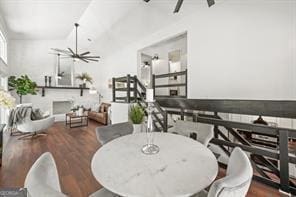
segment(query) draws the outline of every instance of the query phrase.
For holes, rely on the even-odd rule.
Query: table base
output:
[[[158,146],[153,144],[147,144],[142,147],[142,151],[143,153],[148,155],[157,154],[159,151],[160,150]]]

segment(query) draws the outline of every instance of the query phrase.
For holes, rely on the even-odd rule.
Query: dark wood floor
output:
[[[24,182],[25,177],[30,167],[41,154],[47,151],[51,152],[53,155],[57,164],[59,174],[62,188],[62,191],[72,197],[85,197],[101,188],[100,184],[96,181],[91,172],[90,164],[93,155],[100,146],[95,137],[95,128],[100,125],[92,121],[90,121],[89,127],[70,129],[65,127],[64,123],[57,123],[48,130],[48,135],[45,137],[41,137],[31,140],[17,140],[16,136],[10,137],[7,132],[5,136],[8,140],[8,142],[4,152],[3,163],[0,173],[1,178],[0,183],[0,187],[22,187]],[[247,197],[263,196],[270,197],[280,196],[278,191],[257,182],[253,181]],[[224,176],[225,172],[221,169],[218,177]]]

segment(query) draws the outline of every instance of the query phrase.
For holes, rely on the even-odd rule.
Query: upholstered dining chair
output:
[[[198,123],[194,122],[187,121],[177,120],[175,126],[168,131],[171,132],[186,136],[190,136],[191,133],[196,133],[197,139],[195,139],[204,145],[207,147],[210,141],[214,136],[214,126],[209,124]]]
[[[120,123],[106,126],[98,127],[96,129],[96,135],[99,142],[103,145],[112,140],[125,135],[131,134],[133,131],[133,127],[131,123],[129,122],[123,122],[125,123]]]
[[[252,166],[249,159],[245,153],[237,146],[232,152],[229,161],[225,177],[215,181],[211,186],[209,192],[203,191],[193,197],[205,197],[203,196],[212,197],[241,197],[246,196],[250,186],[252,180],[253,172]]]
[[[24,187],[28,189],[29,196],[34,197],[65,197],[66,195],[61,192],[61,189],[56,165],[53,157],[51,153],[47,152],[43,154],[35,161],[35,162],[30,169],[27,175],[25,180]]]

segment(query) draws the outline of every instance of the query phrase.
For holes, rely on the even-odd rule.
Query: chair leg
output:
[[[31,138],[36,134],[32,133],[28,133],[30,134],[25,134],[21,137],[18,138],[18,140],[25,140]]]
[[[34,133],[30,133],[23,136],[17,139],[19,140],[32,139],[36,137],[42,136],[46,136],[48,134],[45,132],[40,132],[36,133],[38,132],[32,132]]]
[[[32,138],[37,137],[43,136],[47,136],[47,133],[44,131],[40,132],[37,133],[36,131],[34,134],[32,137]]]
[[[9,129],[10,131],[10,135],[13,136],[20,136],[25,134],[19,131],[15,128],[11,128]]]

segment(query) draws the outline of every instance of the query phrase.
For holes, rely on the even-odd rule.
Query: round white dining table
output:
[[[121,196],[134,197],[183,197],[190,196],[206,188],[213,182],[217,175],[218,171],[218,163],[213,153],[206,147],[200,143],[190,138],[179,135],[166,133],[154,133],[154,142],[160,149],[159,153],[152,155],[145,155],[141,150],[146,141],[146,133],[138,133],[124,136],[116,139],[106,144],[97,151],[92,159],[91,168],[94,176],[100,184],[108,190],[113,192]]]

